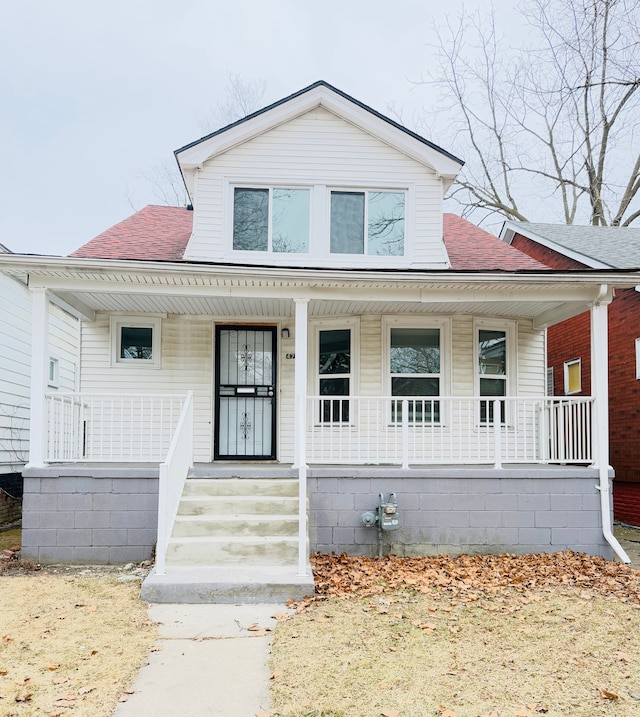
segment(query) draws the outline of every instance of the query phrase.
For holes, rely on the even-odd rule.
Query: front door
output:
[[[216,326],[215,385],[215,428],[214,455],[216,459],[275,459],[275,392],[276,362],[275,355],[276,329],[272,327]]]

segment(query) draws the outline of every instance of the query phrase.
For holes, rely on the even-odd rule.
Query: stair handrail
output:
[[[193,410],[193,391],[189,391],[186,398],[164,462],[159,465],[158,524],[155,563],[155,571],[157,575],[166,575],[166,558],[169,536],[173,526],[188,473],[193,464],[193,429],[194,425]]]

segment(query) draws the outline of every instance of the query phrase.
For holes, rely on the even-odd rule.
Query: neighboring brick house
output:
[[[614,490],[614,518],[622,522],[640,526],[640,294],[636,288],[618,289],[609,309],[610,460],[615,471]],[[501,234],[502,239],[523,252],[555,269],[632,269],[640,266],[640,228],[603,227],[506,222]],[[548,386],[553,381],[553,395],[588,395],[591,390],[590,315],[586,312],[548,328]]]

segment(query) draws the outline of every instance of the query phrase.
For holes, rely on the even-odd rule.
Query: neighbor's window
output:
[[[307,253],[309,249],[310,189],[268,188],[245,188],[235,187],[234,192],[233,223],[233,250],[274,252],[279,253]]]
[[[331,191],[330,251],[334,254],[361,254],[383,256],[404,256],[405,193],[385,191]]]
[[[635,340],[636,360],[636,379],[640,379],[640,338],[639,338]]]
[[[554,396],[554,367],[548,367],[546,371],[546,396]]]
[[[159,366],[160,328],[160,319],[153,317],[148,318],[142,317],[111,317],[112,364],[135,364],[153,366]]]
[[[581,359],[576,359],[564,363],[564,386],[565,394],[573,394],[581,392]]]
[[[423,397],[418,399],[409,400],[408,405],[409,420],[413,422],[427,422],[438,421],[440,417],[440,402],[425,397],[440,396],[441,358],[441,349],[440,328],[391,327],[390,332],[390,353],[389,360],[392,396],[413,397]],[[392,402],[392,421],[402,421],[402,400]]]

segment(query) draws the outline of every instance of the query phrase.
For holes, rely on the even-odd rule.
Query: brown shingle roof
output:
[[[137,260],[170,261],[181,261],[192,231],[193,212],[184,208],[150,205],[102,233],[72,253],[71,257]],[[522,269],[539,270],[547,267],[464,219],[452,214],[445,214],[443,223],[445,244],[454,270],[493,270],[514,271]]]

